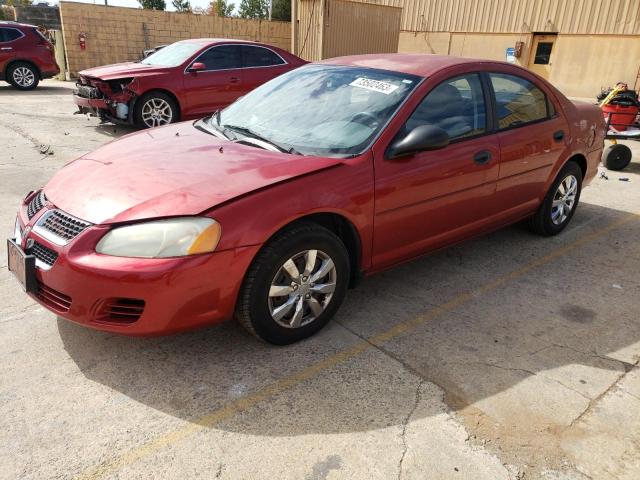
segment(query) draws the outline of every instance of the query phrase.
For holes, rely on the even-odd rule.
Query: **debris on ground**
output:
[[[607,175],[606,175],[604,171],[602,172],[601,173],[599,178],[607,180],[609,179]]]
[[[621,177],[617,180],[626,182],[630,181],[629,177]]]
[[[43,155],[54,155],[54,152],[50,145],[47,145],[43,144],[39,146],[39,152]]]

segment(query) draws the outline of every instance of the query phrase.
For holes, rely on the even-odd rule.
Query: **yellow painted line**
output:
[[[433,308],[423,314],[394,326],[385,332],[371,336],[365,341],[360,341],[348,348],[338,352],[302,370],[264,387],[249,395],[240,398],[219,409],[197,419],[190,424],[162,435],[123,454],[87,470],[75,478],[79,480],[97,479],[114,472],[124,466],[129,465],[166,447],[248,409],[263,401],[292,387],[332,367],[356,356],[375,345],[380,345],[411,330],[421,324],[453,309],[479,296],[523,275],[530,271],[593,241],[605,235],[611,231],[639,217],[639,214],[629,214],[604,227],[548,254],[538,258],[469,292],[460,294],[442,305]]]

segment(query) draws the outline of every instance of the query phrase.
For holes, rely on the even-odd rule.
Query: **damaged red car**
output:
[[[286,344],[308,337],[321,329],[335,315],[347,292],[361,278],[435,250],[525,219],[533,231],[546,236],[559,234],[569,224],[578,207],[581,191],[596,175],[604,141],[604,121],[598,106],[571,102],[549,83],[522,68],[506,63],[430,55],[383,54],[336,58],[294,69],[256,89],[214,116],[128,135],[66,165],[43,188],[27,194],[19,210],[13,239],[8,240],[9,267],[34,299],[58,315],[88,327],[129,335],[166,334],[235,318],[254,335],[276,344]]]
[[[79,108],[79,113],[97,115],[104,121],[132,124],[141,128],[155,127],[183,120],[199,118],[225,107],[250,91],[281,74],[305,64],[305,61],[277,47],[249,41],[217,39],[194,39],[177,42],[162,48],[140,61],[104,66],[80,71],[74,101]]]

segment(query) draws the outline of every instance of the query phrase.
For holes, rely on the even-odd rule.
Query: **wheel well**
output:
[[[41,76],[42,75],[40,70],[37,65],[33,62],[28,60],[16,59],[12,59],[11,61],[6,64],[4,74],[7,75],[7,73],[13,64],[20,63],[24,63],[28,64],[33,67],[36,71],[38,75],[39,78],[42,79]]]
[[[301,223],[314,223],[324,227],[331,231],[341,239],[345,246],[349,255],[349,260],[351,272],[349,287],[354,288],[360,280],[362,272],[361,267],[361,240],[356,228],[348,219],[341,215],[334,213],[316,213],[299,218],[280,229],[278,233],[294,225]]]
[[[167,95],[172,98],[175,102],[177,106],[178,110],[178,120],[180,120],[181,114],[181,106],[179,101],[177,97],[171,92],[167,90],[163,89],[151,89],[136,97],[135,102],[137,105],[137,102],[141,97],[150,93],[159,92]],[[132,111],[134,107],[135,109],[135,103],[132,107]]]
[[[578,164],[581,170],[582,174],[582,178],[584,178],[587,172],[587,161],[585,157],[581,154],[577,154],[568,159],[568,161],[573,161]]]

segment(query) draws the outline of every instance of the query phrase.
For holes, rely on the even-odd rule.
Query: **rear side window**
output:
[[[194,62],[200,62],[205,64],[207,70],[221,70],[241,68],[242,66],[241,55],[239,47],[236,45],[220,45],[211,48],[198,57]]]
[[[543,92],[531,82],[515,75],[491,73],[490,78],[495,94],[498,125],[500,129],[506,129],[548,118],[548,107],[547,100]]]
[[[243,67],[264,67],[285,64],[284,60],[274,52],[266,48],[250,46],[240,46],[243,57]]]
[[[409,118],[406,124],[407,131],[421,125],[432,125],[437,126],[445,130],[451,140],[482,134],[486,129],[486,118],[484,98],[479,74],[471,74],[453,78],[445,81],[430,91]]]
[[[22,32],[14,28],[0,28],[0,42],[9,42],[17,39],[23,36]]]

